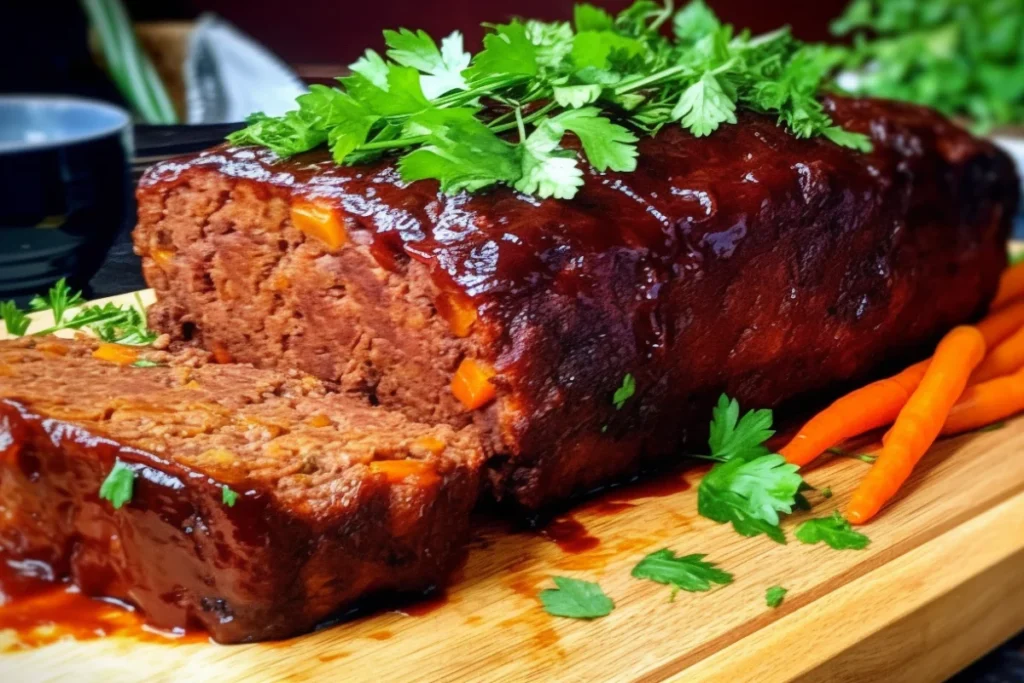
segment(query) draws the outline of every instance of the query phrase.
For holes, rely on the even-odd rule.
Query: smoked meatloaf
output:
[[[485,443],[487,480],[494,495],[533,509],[608,481],[705,438],[710,406],[722,391],[749,407],[775,408],[797,397],[870,375],[888,362],[914,353],[950,327],[984,313],[1006,261],[1005,246],[1020,186],[1009,156],[929,110],[895,102],[829,97],[824,105],[838,125],[870,135],[875,150],[865,154],[819,139],[797,140],[768,117],[748,112],[704,139],[671,125],[640,143],[639,167],[632,173],[586,171],[586,184],[571,201],[539,200],[505,189],[445,197],[434,182],[401,183],[393,160],[339,168],[321,151],[282,161],[265,149],[223,147],[156,165],[140,183],[136,247],[159,301],[151,311],[151,325],[179,340],[194,340],[223,360],[301,369],[417,421],[476,427]],[[457,400],[450,387],[461,369],[494,387]],[[636,393],[612,398],[629,374]]]
[[[0,549],[13,557],[48,562],[57,576],[69,578],[87,594],[122,598],[140,607],[153,625],[170,628],[201,625],[219,642],[234,642],[284,637],[306,631],[357,598],[381,590],[418,591],[443,581],[459,557],[478,490],[483,451],[471,431],[412,423],[398,413],[369,407],[365,402],[330,393],[321,381],[300,374],[208,363],[205,354],[192,350],[179,354],[43,338],[0,342]],[[131,499],[118,510],[98,493],[118,459],[134,472]],[[160,364],[154,367],[135,367],[136,357]]]

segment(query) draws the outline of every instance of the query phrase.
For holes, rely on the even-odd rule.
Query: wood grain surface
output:
[[[1024,418],[998,429],[941,441],[925,458],[894,504],[864,529],[873,542],[862,552],[799,544],[791,535],[794,527],[809,516],[824,516],[845,503],[869,465],[850,458],[830,458],[805,475],[812,485],[833,489],[831,500],[812,494],[813,512],[793,514],[784,524],[791,541],[783,546],[764,538],[747,539],[696,514],[697,471],[681,473],[691,488],[642,484],[592,500],[557,519],[549,534],[513,529],[510,523],[481,516],[464,568],[445,597],[433,605],[378,611],[287,642],[226,647],[202,642],[161,643],[132,637],[111,637],[23,650],[12,648],[0,655],[0,681],[246,681],[271,680],[404,681],[810,681],[941,681],[1024,627]],[[705,594],[680,593],[672,603],[668,587],[632,578],[629,571],[647,553],[666,547],[684,554],[702,553],[735,576],[735,582]],[[556,574],[598,581],[618,606],[609,617],[589,622],[554,618],[542,612],[536,596]],[[790,590],[782,606],[773,610],[765,605],[765,589],[778,584]],[[577,525],[575,539],[574,553],[551,537]]]

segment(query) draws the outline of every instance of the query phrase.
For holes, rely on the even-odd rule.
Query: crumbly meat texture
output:
[[[723,391],[750,407],[783,408],[877,373],[892,363],[916,356],[946,330],[983,314],[1005,262],[1005,243],[1019,200],[1019,182],[1008,156],[927,109],[895,102],[829,97],[824,104],[839,126],[870,135],[875,149],[866,155],[821,139],[797,140],[765,116],[742,112],[738,122],[699,139],[672,125],[641,143],[635,173],[586,171],[586,184],[572,201],[534,200],[507,189],[445,197],[432,182],[402,183],[392,161],[351,168],[338,167],[322,152],[282,161],[266,150],[224,147],[155,166],[140,185],[136,247],[159,299],[151,320],[160,330],[263,366],[295,366],[366,392],[371,400],[418,418],[477,425],[488,452],[488,478],[493,495],[535,509],[671,457],[706,438],[708,409]],[[449,396],[450,375],[464,356],[494,367],[497,400],[470,415]],[[350,241],[336,250],[294,228],[287,209],[296,201],[316,201],[341,213]],[[452,296],[470,301],[478,318],[467,337],[458,337],[438,313]],[[611,398],[627,373],[636,378],[636,394],[617,409]]]
[[[44,560],[91,595],[119,597],[139,605],[153,624],[163,627],[203,626],[221,643],[279,638],[307,631],[338,609],[372,592],[422,590],[442,582],[459,558],[478,491],[482,451],[472,431],[413,423],[402,416],[337,394],[318,380],[301,374],[211,363],[206,353],[142,350],[141,357],[161,364],[157,367],[124,366],[93,358],[96,342],[32,338],[0,343],[0,548],[17,557]],[[117,458],[135,471],[132,500],[117,511],[97,493]],[[238,495],[233,505],[225,503],[224,486]]]

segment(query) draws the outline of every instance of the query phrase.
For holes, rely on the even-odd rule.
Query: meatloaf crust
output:
[[[775,408],[803,395],[870,375],[891,360],[912,354],[946,329],[982,314],[996,287],[1019,191],[1013,164],[1005,154],[927,109],[893,102],[829,97],[825,108],[840,126],[872,137],[871,154],[841,148],[824,139],[797,140],[766,117],[748,112],[707,138],[694,138],[674,125],[641,142],[637,171],[630,173],[586,171],[586,184],[572,201],[537,200],[506,189],[444,197],[433,182],[402,183],[391,160],[366,166],[337,167],[320,151],[282,161],[263,149],[223,147],[154,166],[141,182],[135,244],[159,301],[150,313],[152,326],[256,365],[300,368],[419,420],[478,425],[487,447],[490,486],[495,495],[534,509],[674,454],[705,436],[709,406],[722,391],[751,406]],[[450,396],[451,375],[466,356],[495,368],[496,401],[469,413]],[[320,203],[340,213],[349,241],[331,246],[296,229],[288,208],[299,201]],[[611,398],[628,373],[636,379],[636,394],[618,408]],[[451,323],[453,302],[470,309],[475,321],[466,332]]]
[[[222,643],[280,638],[304,632],[358,598],[379,591],[418,591],[442,582],[459,559],[478,491],[482,452],[474,434],[445,426],[429,427],[327,392],[323,383],[310,377],[242,366],[207,363],[205,354],[144,351],[143,358],[163,364],[155,368],[119,365],[92,357],[96,344],[42,338],[0,343],[0,548],[10,556],[44,561],[88,594],[120,598],[139,606],[153,625],[168,628],[200,625]],[[134,470],[133,496],[120,510],[97,494],[117,459]]]

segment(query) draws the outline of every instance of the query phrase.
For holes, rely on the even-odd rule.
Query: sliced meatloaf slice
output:
[[[354,600],[377,591],[419,591],[443,581],[457,561],[477,494],[482,451],[471,431],[412,423],[401,415],[329,392],[321,381],[301,374],[210,363],[205,353],[190,351],[179,354],[45,338],[0,342],[0,548],[11,556],[45,561],[88,594],[118,597],[139,606],[155,626],[168,627],[203,626],[221,643],[280,638],[303,632]],[[99,491],[118,461],[131,472],[111,476],[111,481],[131,482],[131,499],[118,509]]]
[[[640,141],[636,171],[622,174],[584,168],[585,184],[573,200],[538,200],[502,187],[475,194],[443,195],[434,182],[403,183],[392,160],[339,168],[324,150],[281,160],[265,149],[223,147],[156,165],[140,183],[136,247],[158,299],[150,323],[178,339],[191,339],[227,357],[264,366],[298,367],[419,420],[478,425],[488,450],[488,480],[495,495],[534,508],[601,484],[706,440],[709,409],[723,391],[751,407],[776,408],[858,381],[919,353],[952,326],[982,315],[1006,263],[1006,241],[1019,199],[1019,183],[1009,156],[930,110],[890,101],[828,97],[823,104],[839,126],[870,135],[874,150],[865,154],[822,139],[797,139],[769,117],[747,112],[709,136],[697,139],[676,125]]]

